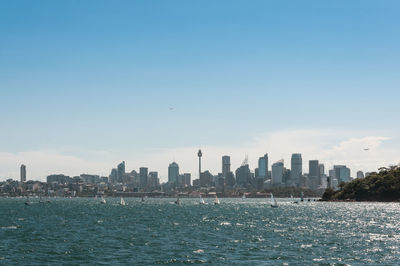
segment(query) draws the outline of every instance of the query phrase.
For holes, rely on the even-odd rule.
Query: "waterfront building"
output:
[[[230,168],[231,170],[230,156],[225,155],[225,156],[222,157],[222,173],[223,177],[226,177],[226,174],[230,172],[231,171]]]
[[[175,162],[173,162],[169,165],[168,170],[168,181],[170,184],[174,184],[176,185],[178,184],[179,170],[179,165]]]
[[[25,182],[26,182],[26,167],[23,163],[20,167],[20,179],[22,183]]]
[[[294,183],[295,184],[300,185],[301,181],[302,173],[302,155],[299,153],[293,153],[291,159],[291,172],[290,181]]]

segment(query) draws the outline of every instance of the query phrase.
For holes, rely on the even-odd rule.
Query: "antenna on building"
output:
[[[248,165],[248,156],[246,153],[245,157],[244,161],[243,161],[241,166]]]

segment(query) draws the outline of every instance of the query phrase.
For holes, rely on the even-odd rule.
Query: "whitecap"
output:
[[[200,249],[196,250],[192,252],[198,254],[204,253],[204,250]]]
[[[17,226],[12,225],[12,226],[1,227],[1,229],[17,229]]]

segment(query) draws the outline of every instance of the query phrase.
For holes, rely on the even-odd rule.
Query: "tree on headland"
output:
[[[379,172],[375,172],[364,178],[358,178],[348,183],[342,184],[341,183],[340,190],[336,191],[327,188],[321,200],[331,201],[340,200],[371,201],[400,201],[400,165],[395,165],[397,166],[383,167],[379,168]]]

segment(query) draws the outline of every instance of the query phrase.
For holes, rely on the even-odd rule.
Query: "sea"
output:
[[[269,199],[220,198],[220,205],[214,205],[214,200],[205,198],[206,205],[199,204],[199,199],[180,198],[180,205],[174,204],[175,198],[148,198],[143,202],[138,198],[125,198],[126,206],[119,205],[120,198],[106,198],[107,204],[101,204],[100,199],[90,198],[51,198],[51,203],[39,203],[39,199],[31,198],[32,205],[25,205],[25,198],[0,198],[0,265],[169,265],[197,264],[214,265],[400,265],[400,203],[390,203],[319,202],[315,201],[294,203],[289,199],[277,199],[279,208],[271,208]]]

